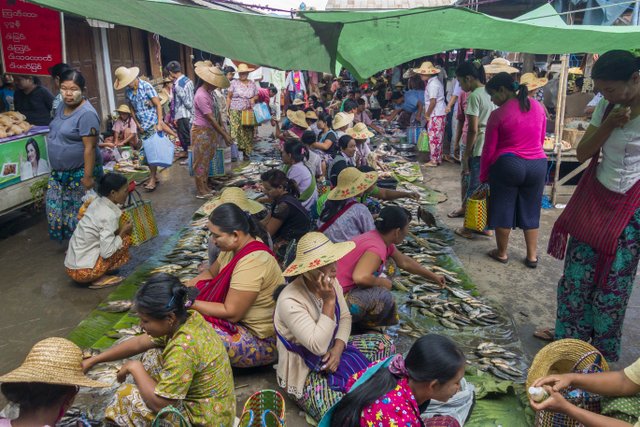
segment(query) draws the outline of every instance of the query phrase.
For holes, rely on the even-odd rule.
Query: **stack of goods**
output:
[[[26,117],[20,113],[11,111],[11,112],[0,113],[0,138],[4,138],[22,135],[28,132],[33,126],[26,121]]]

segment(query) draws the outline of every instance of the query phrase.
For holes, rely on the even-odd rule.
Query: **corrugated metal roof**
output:
[[[450,6],[456,3],[456,0],[329,0],[326,6],[326,10],[366,10],[364,9],[372,10],[401,9],[423,7],[433,7]]]

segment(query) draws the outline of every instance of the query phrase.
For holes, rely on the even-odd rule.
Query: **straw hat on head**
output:
[[[53,337],[42,340],[34,345],[20,367],[0,377],[0,383],[14,383],[31,382],[51,384],[88,387],[108,387],[109,385],[101,382],[95,381],[85,376],[82,369],[82,351],[77,345],[64,338]]]
[[[301,98],[296,98],[292,103],[292,105],[298,106],[299,105],[305,105],[305,104],[304,100],[300,99]]]
[[[334,130],[337,130],[349,125],[353,122],[354,118],[354,114],[342,112],[338,112],[335,116],[333,120],[332,126]]]
[[[539,78],[533,73],[526,73],[521,76],[520,80],[520,84],[526,85],[529,91],[530,92],[534,91],[543,87],[548,83],[548,79],[543,77],[544,78]]]
[[[202,60],[194,63],[194,67],[196,68],[204,66],[205,67],[211,67],[215,65],[209,60]]]
[[[125,105],[126,104],[121,104],[115,111],[117,112],[131,114],[131,110],[130,110],[129,106]]]
[[[353,250],[355,247],[355,243],[350,241],[339,243],[332,243],[323,233],[315,232],[311,232],[304,235],[298,242],[296,252],[296,257],[283,273],[285,277],[296,276],[309,271],[319,268],[337,261]]]
[[[306,119],[314,120],[318,120],[318,117],[315,111],[311,110],[309,112],[308,110],[305,114]]]
[[[573,368],[582,369],[592,364],[599,354],[601,358],[600,365],[604,371],[608,371],[609,367],[606,361],[596,348],[589,344],[583,341],[575,339],[562,339],[551,343],[540,350],[536,355],[529,369],[525,386],[529,387],[537,380],[543,377],[554,374],[559,374],[572,372]]]
[[[294,124],[302,128],[306,129],[309,127],[306,121],[306,115],[304,111],[296,111],[288,110],[287,113],[287,118]]]
[[[218,68],[214,66],[202,66],[196,68],[195,72],[198,77],[204,81],[218,88],[224,89],[230,87],[230,82],[222,71]]]
[[[494,58],[489,65],[484,65],[485,73],[494,75],[503,72],[510,74],[517,73],[520,71],[516,68],[511,66],[509,60],[502,58]]]
[[[420,68],[416,68],[412,70],[415,74],[426,75],[434,75],[440,73],[441,70],[433,65],[430,61],[426,61],[421,64]]]
[[[117,91],[125,88],[131,83],[139,76],[140,70],[138,67],[133,67],[129,68],[122,66],[116,69],[114,73],[115,77],[114,87]]]
[[[364,173],[354,167],[348,167],[341,171],[337,179],[337,186],[328,193],[328,200],[343,200],[360,195],[377,182],[378,175],[376,171]]]
[[[227,187],[222,192],[219,197],[211,201],[212,210],[225,203],[230,203],[234,204],[244,211],[246,211],[253,215],[265,210],[265,207],[260,203],[248,198],[246,194],[241,188],[235,187]]]
[[[367,127],[364,123],[361,122],[356,124],[351,128],[346,131],[346,133],[355,139],[361,140],[373,137],[374,135]]]
[[[256,68],[252,68],[243,63],[239,64],[236,71],[239,73],[248,73],[256,70],[254,69]]]

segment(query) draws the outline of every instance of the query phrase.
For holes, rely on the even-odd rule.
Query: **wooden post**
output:
[[[153,33],[147,32],[148,42],[148,52],[150,68],[151,74],[150,79],[158,79],[162,78],[163,74],[163,66],[161,62],[160,53],[161,48],[159,42],[156,38]]]
[[[556,161],[554,178],[554,182],[552,187],[551,198],[552,205],[555,206],[557,201],[558,185],[560,171],[560,167],[562,159],[562,134],[564,127],[564,119],[566,107],[567,88],[569,61],[569,56],[565,53],[561,58],[561,69],[559,79],[556,109],[555,132],[555,145]]]

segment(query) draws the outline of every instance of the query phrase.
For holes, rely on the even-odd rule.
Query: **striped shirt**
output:
[[[192,119],[194,114],[194,86],[192,81],[186,76],[182,75],[174,82],[173,87],[174,100],[175,104],[174,117],[175,120],[184,119]]]
[[[159,96],[151,84],[141,79],[138,79],[139,82],[137,90],[134,92],[131,88],[127,87],[125,94],[127,99],[133,108],[137,119],[143,131],[146,132],[153,130],[153,127],[157,125],[158,121],[156,108],[151,99]]]

